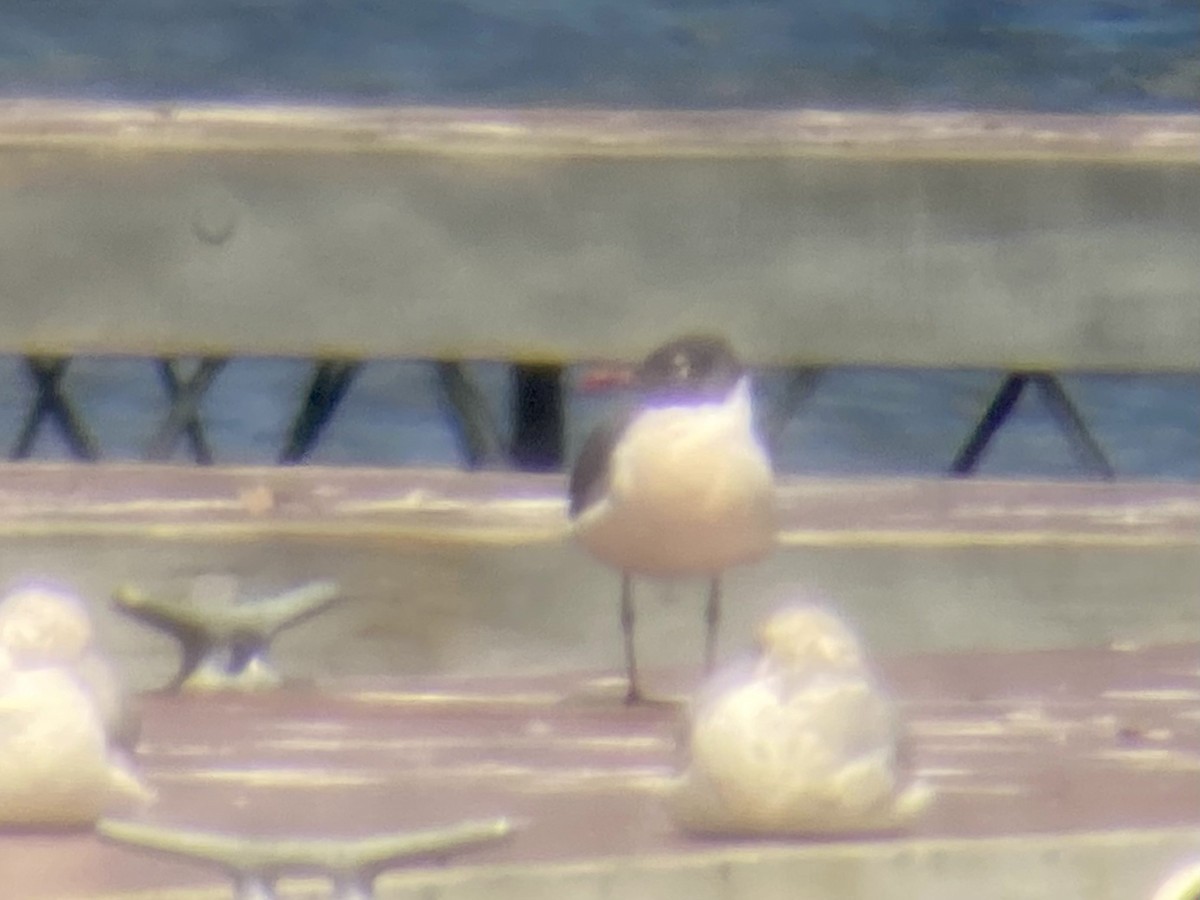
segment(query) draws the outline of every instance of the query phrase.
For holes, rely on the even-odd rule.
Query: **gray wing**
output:
[[[635,410],[626,410],[602,422],[588,435],[572,468],[569,481],[569,515],[573,519],[602,497],[608,485],[611,459],[613,450],[630,425],[636,414]]]

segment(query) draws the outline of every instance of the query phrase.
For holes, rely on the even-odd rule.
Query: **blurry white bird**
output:
[[[0,646],[8,650],[16,669],[47,667],[60,668],[70,672],[92,700],[107,734],[112,741],[131,749],[136,740],[137,721],[124,690],[111,664],[95,645],[93,628],[86,604],[82,599],[62,589],[37,583],[30,583],[21,586],[0,599]]]
[[[133,813],[152,800],[154,794],[139,781],[115,742],[134,736],[126,724],[133,720],[112,668],[93,644],[93,627],[85,604],[74,595],[36,584],[22,587],[0,600],[0,826],[36,827],[89,825],[103,813]]]
[[[688,831],[707,833],[830,833],[890,829],[905,824],[928,805],[933,795],[921,782],[909,783],[901,750],[901,732],[894,706],[873,675],[858,640],[835,615],[814,605],[777,612],[760,631],[761,654],[756,660],[720,672],[701,691],[694,706],[688,746],[689,764],[669,799],[676,821]]]

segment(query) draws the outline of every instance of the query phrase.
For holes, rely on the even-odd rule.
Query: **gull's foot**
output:
[[[687,709],[688,699],[682,696],[664,695],[650,695],[639,692],[633,700],[627,695],[623,704],[630,708],[636,707],[658,709]]]
[[[658,695],[645,693],[639,686],[631,684],[624,698],[624,704],[628,707],[661,708],[686,708],[689,702],[687,697],[682,695]]]

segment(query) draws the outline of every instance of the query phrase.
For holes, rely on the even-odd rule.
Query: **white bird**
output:
[[[643,700],[638,678],[634,638],[633,576],[672,578],[706,576],[709,580],[705,669],[710,672],[715,662],[721,599],[721,575],[726,569],[763,559],[775,545],[776,511],[772,466],[755,427],[750,378],[725,340],[716,337],[692,336],[671,341],[650,354],[637,369],[633,381],[640,394],[639,406],[600,425],[586,440],[570,475],[570,511],[577,539],[592,555],[621,572],[620,616],[628,681],[627,704]]]
[[[117,743],[134,738],[133,717],[111,666],[93,644],[93,626],[82,599],[55,589],[31,584],[0,598],[0,827],[89,825],[104,813],[133,813],[153,800],[154,794],[139,781]]]
[[[759,631],[761,654],[756,660],[721,671],[702,688],[694,706],[688,745],[689,764],[668,798],[676,823],[690,832],[737,834],[813,834],[889,830],[907,825],[929,805],[934,794],[923,782],[910,780],[903,748],[903,730],[892,701],[875,676],[858,639],[835,615],[819,607],[803,606],[777,612]]]
[[[138,724],[127,695],[110,662],[96,647],[93,625],[83,599],[49,585],[29,583],[0,598],[0,647],[8,651],[15,667],[21,669],[52,667],[64,669],[72,675],[91,699],[110,738],[117,743],[131,747],[135,743]]]

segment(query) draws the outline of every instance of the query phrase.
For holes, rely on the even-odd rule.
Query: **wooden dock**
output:
[[[48,577],[82,592],[96,611],[101,641],[142,696],[144,727],[137,763],[161,796],[148,819],[175,826],[299,836],[420,828],[497,815],[521,816],[528,824],[511,842],[458,857],[451,868],[418,868],[387,875],[378,884],[383,898],[564,896],[763,897],[768,882],[788,885],[789,897],[1032,897],[1051,884],[1059,897],[1140,898],[1182,861],[1200,853],[1200,553],[1200,486],[1184,484],[1075,484],[923,480],[782,481],[783,528],[775,557],[730,579],[725,658],[745,652],[755,623],[780,601],[818,591],[853,623],[882,662],[912,731],[914,766],[938,789],[938,801],[907,835],[835,842],[692,840],[674,830],[659,801],[679,758],[677,712],[621,706],[615,579],[567,541],[561,478],[503,473],[27,465],[0,468],[0,578]],[[231,573],[263,593],[318,577],[341,581],[345,598],[327,614],[282,636],[275,657],[293,683],[281,693],[250,697],[169,697],[153,691],[174,669],[170,643],[112,612],[106,598],[119,581],[176,589],[207,572]],[[0,836],[0,879],[26,900],[226,898],[219,874],[74,835]],[[649,683],[684,697],[696,680],[702,626],[699,602],[663,603],[649,586],[640,600]],[[294,896],[322,896],[300,883]]]
[[[829,841],[692,839],[675,830],[661,802],[679,760],[677,714],[668,708],[626,709],[614,679],[587,673],[520,679],[360,679],[259,697],[146,697],[138,766],[161,795],[147,820],[168,825],[258,836],[331,837],[430,827],[502,815],[525,821],[525,828],[504,844],[457,857],[452,870],[426,866],[382,876],[379,897],[476,896],[518,896],[547,896],[559,878],[592,885],[582,896],[597,896],[614,879],[627,885],[621,896],[677,896],[704,871],[719,882],[720,867],[755,859],[790,863],[797,879],[788,897],[953,897],[1038,846],[1035,864],[969,890],[976,898],[1031,896],[1038,886],[1058,886],[1057,897],[1147,897],[1170,863],[1200,851],[1200,644],[1121,650],[934,654],[886,660],[883,671],[899,698],[911,733],[913,765],[938,792],[934,804],[907,834]],[[0,837],[0,865],[7,888],[26,900],[97,900],[219,897],[223,879],[208,868],[151,857],[81,835]],[[758,897],[736,880],[708,896]],[[1110,872],[1109,893],[1082,893],[1099,872]],[[881,890],[882,874],[862,879],[870,855],[893,883]],[[673,892],[663,893],[664,874],[675,866],[682,880]],[[656,678],[683,689],[691,678],[657,671]],[[1105,845],[1106,832],[1129,838],[1125,850]],[[636,868],[651,859],[658,881]]]

